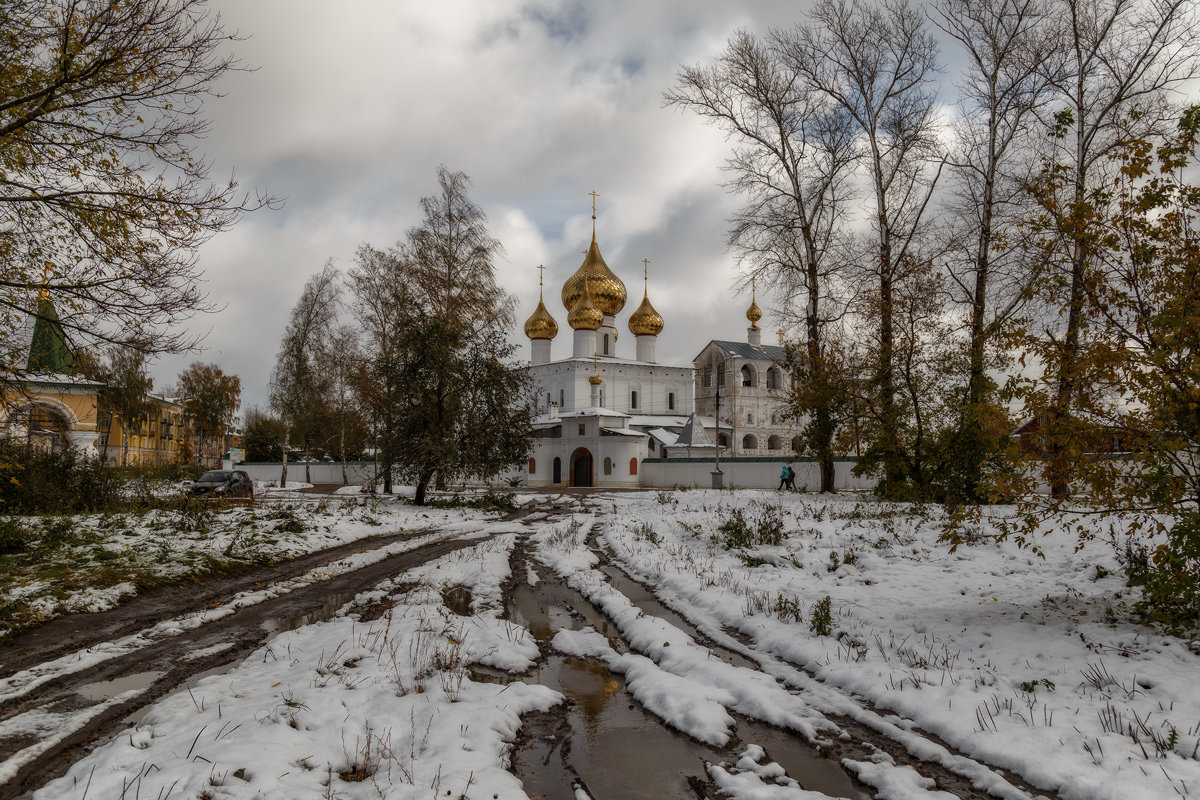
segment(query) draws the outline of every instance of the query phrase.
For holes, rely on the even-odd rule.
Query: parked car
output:
[[[197,481],[192,484],[190,491],[192,495],[209,495],[215,497],[230,497],[253,498],[253,484],[251,479],[245,471],[239,470],[212,470],[204,473]]]

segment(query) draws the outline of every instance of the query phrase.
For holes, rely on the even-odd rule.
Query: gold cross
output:
[[[756,302],[756,277],[752,275],[752,302]]]
[[[781,327],[777,332],[780,346],[783,346],[784,342],[783,334],[784,333]]]
[[[595,219],[596,211],[596,199],[599,195],[594,189],[588,193],[592,198],[592,207],[593,219]]]
[[[598,353],[594,351],[593,355],[594,365],[594,370],[595,374],[598,374]]]
[[[644,265],[644,280],[648,280],[648,267],[649,259],[643,257],[642,261]]]
[[[543,286],[544,270],[546,269],[543,265],[539,264],[537,268],[539,271],[539,287]]]

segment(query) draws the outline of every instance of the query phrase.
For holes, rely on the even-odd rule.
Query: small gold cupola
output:
[[[534,312],[525,323],[524,330],[527,337],[532,340],[553,340],[558,332],[558,325],[545,307],[542,292],[543,279],[539,274],[539,302]],[[544,266],[539,265],[538,270],[545,270]]]
[[[609,268],[600,253],[597,242],[595,225],[596,217],[595,201],[596,193],[592,191],[593,203],[593,238],[580,267],[564,284],[561,296],[565,308],[570,312],[578,304],[584,292],[584,283],[588,284],[595,304],[604,315],[614,316],[621,311],[627,300],[627,293],[625,285]]]
[[[762,319],[763,314],[756,301],[756,281],[752,277],[752,302],[746,313],[746,318],[751,322],[750,330],[754,331],[758,331],[758,321]]]
[[[663,318],[654,308],[648,298],[648,259],[643,259],[644,269],[644,296],[642,302],[630,317],[628,324],[629,330],[636,336],[657,336],[663,330],[664,324]]]

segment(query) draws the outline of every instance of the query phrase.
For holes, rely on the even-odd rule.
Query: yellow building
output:
[[[99,435],[99,394],[103,388],[103,383],[86,380],[77,376],[74,361],[48,292],[44,287],[39,294],[26,369],[27,377],[22,385],[5,387],[0,395],[4,404],[0,408],[0,433],[27,439],[32,445],[54,449],[73,447],[94,453],[94,445]]]
[[[126,426],[120,415],[105,410],[103,394],[101,392],[100,405],[99,438],[96,445],[100,457],[108,463],[144,466],[175,464],[190,458],[190,448],[185,445],[183,408],[169,399],[152,396],[148,398],[153,403],[153,411],[146,419],[133,426]]]

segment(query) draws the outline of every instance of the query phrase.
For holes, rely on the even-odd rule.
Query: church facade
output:
[[[783,421],[783,387],[788,385],[781,368],[782,348],[754,349],[756,376],[732,405],[723,397],[719,423],[714,400],[697,405],[698,396],[707,402],[716,386],[701,381],[712,358],[711,350],[733,343],[710,342],[691,365],[660,364],[657,359],[657,338],[666,324],[650,302],[645,261],[643,299],[627,320],[627,329],[634,339],[632,355],[621,349],[617,318],[629,300],[625,285],[603,260],[596,237],[593,211],[593,238],[580,267],[562,286],[561,300],[571,332],[570,355],[554,359],[551,349],[560,329],[545,304],[544,294],[523,328],[531,347],[529,372],[536,392],[535,443],[524,477],[529,486],[590,486],[629,488],[650,485],[642,465],[644,459],[714,460],[718,437],[723,441],[722,458],[740,453],[791,457],[794,435]],[[760,447],[738,447],[746,439],[738,417],[751,402],[751,390],[761,388],[749,414],[773,422]],[[763,315],[752,301],[750,340],[757,346],[758,320]],[[783,440],[785,435],[788,449],[770,447]]]

